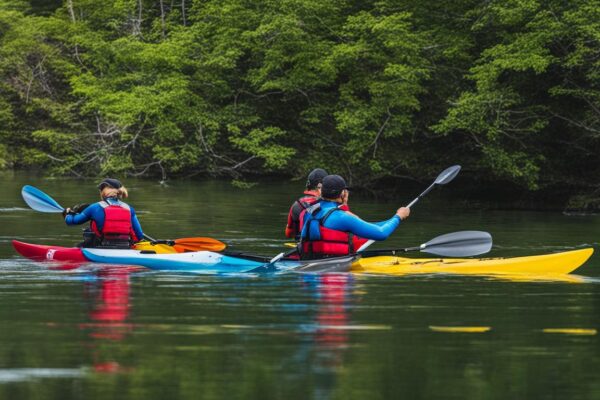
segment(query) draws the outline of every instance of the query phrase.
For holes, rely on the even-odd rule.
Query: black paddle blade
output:
[[[457,175],[461,169],[461,165],[455,165],[448,168],[438,175],[438,176],[435,181],[435,184],[439,184],[441,185],[446,184],[453,180]]]
[[[451,257],[463,257],[479,255],[489,252],[492,246],[492,237],[488,232],[478,231],[460,231],[439,236],[422,245],[421,246],[421,251],[442,256]]]

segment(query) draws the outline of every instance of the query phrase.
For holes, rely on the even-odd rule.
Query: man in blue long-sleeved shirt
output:
[[[346,206],[349,194],[345,180],[339,175],[331,175],[324,178],[321,191],[322,199],[315,205],[307,209],[302,218],[301,251],[301,258],[316,258],[345,255],[353,253],[368,240],[385,240],[410,213],[410,209],[405,207],[399,208],[393,217],[385,221],[370,223],[347,211]]]

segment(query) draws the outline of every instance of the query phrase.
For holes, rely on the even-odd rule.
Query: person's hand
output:
[[[342,193],[342,204],[347,206],[349,197],[349,192],[348,190],[344,190]]]
[[[69,209],[69,213],[74,214],[78,214],[83,212],[90,204],[86,203],[81,203],[83,204],[78,204]]]
[[[66,218],[67,215],[71,213],[72,213],[72,212],[71,208],[67,208],[63,210],[62,213],[63,218]]]
[[[397,210],[396,215],[400,217],[401,220],[403,220],[407,218],[410,214],[410,208],[404,207],[402,207]]]

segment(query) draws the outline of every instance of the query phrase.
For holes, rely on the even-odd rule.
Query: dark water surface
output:
[[[580,283],[543,281],[515,282],[484,277],[432,276],[404,277],[369,277],[344,274],[222,277],[102,268],[54,270],[18,257],[9,242],[12,238],[39,243],[71,245],[79,241],[79,228],[65,227],[57,214],[42,214],[29,210],[20,197],[20,186],[31,183],[55,197],[64,206],[96,200],[93,182],[54,180],[3,175],[0,200],[0,399],[388,399],[600,399],[600,341],[594,330],[600,329],[600,257],[596,254],[578,273],[587,277]],[[173,182],[164,187],[150,181],[127,181],[133,204],[147,233],[156,237],[212,236],[228,243],[230,248],[270,255],[284,251],[283,229],[288,206],[298,194],[303,183],[263,183],[249,190],[235,189],[225,182]],[[598,244],[600,216],[566,216],[559,213],[504,211],[482,211],[445,204],[441,189],[416,206],[410,219],[404,223],[384,247],[417,245],[445,232],[475,228],[491,232],[495,241],[493,256],[540,254]],[[396,207],[411,200],[416,193],[408,193],[395,204],[352,197],[352,210],[369,220],[389,218]],[[485,327],[485,333],[441,332],[436,327]],[[557,328],[574,330],[567,333],[550,333]]]

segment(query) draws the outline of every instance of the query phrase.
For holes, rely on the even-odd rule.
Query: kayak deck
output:
[[[206,251],[180,253],[160,254],[137,250],[121,250],[90,248],[81,249],[85,257],[91,261],[101,263],[112,264],[135,265],[146,267],[151,269],[189,271],[209,273],[217,273],[230,272],[235,273],[250,272],[264,265],[264,263],[256,261],[229,256],[214,252]]]
[[[544,255],[506,258],[470,259],[443,259],[437,258],[433,259],[427,258],[419,259],[390,256],[382,256],[362,258],[356,261],[352,266],[351,272],[374,274],[397,275],[430,274],[492,275],[503,274],[559,275],[571,273],[586,262],[594,252],[592,248],[583,249]]]

